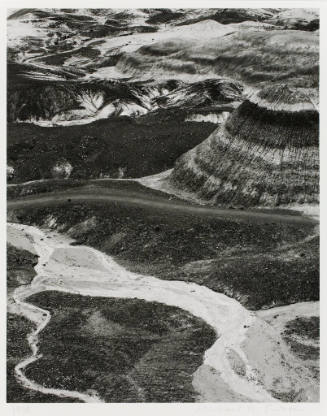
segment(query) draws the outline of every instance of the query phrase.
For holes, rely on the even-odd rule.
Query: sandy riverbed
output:
[[[307,368],[293,356],[275,328],[252,312],[247,310],[235,300],[202,286],[180,281],[165,281],[149,276],[139,275],[128,271],[116,263],[113,259],[94,249],[84,246],[70,246],[70,240],[63,236],[49,231],[42,231],[34,227],[17,224],[8,224],[8,242],[19,247],[32,247],[39,256],[39,262],[35,268],[37,275],[30,285],[16,289],[13,296],[15,301],[8,304],[10,311],[24,316],[36,323],[37,329],[28,338],[33,353],[32,357],[19,363],[16,368],[17,379],[27,388],[44,392],[44,388],[28,380],[24,375],[24,368],[31,362],[38,358],[37,343],[37,335],[51,318],[49,313],[23,301],[32,294],[46,290],[55,290],[83,295],[142,299],[146,301],[155,301],[181,308],[200,318],[213,327],[219,339],[205,353],[203,364],[193,375],[193,384],[200,397],[199,401],[251,401],[264,402],[275,401],[274,395],[294,391],[309,392],[301,396],[303,401],[317,401],[316,382]],[[92,396],[77,392],[68,392],[51,389],[51,393],[63,397],[77,397],[84,401],[100,401],[96,395]],[[251,343],[251,339],[260,340],[260,354],[256,354],[259,343]],[[272,375],[267,377],[267,372]]]

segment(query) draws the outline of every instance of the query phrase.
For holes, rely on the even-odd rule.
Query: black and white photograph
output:
[[[258,2],[258,7],[238,7],[222,8],[218,0],[208,7],[161,8],[121,7],[109,1],[106,8],[94,8],[92,1],[80,8],[57,8],[44,2],[44,7],[6,8],[6,144],[3,151],[6,155],[6,293],[1,300],[6,306],[6,404],[103,403],[110,412],[109,404],[172,403],[216,404],[229,403],[320,403],[320,227],[319,223],[320,165],[319,136],[320,8],[312,8],[308,0],[305,7],[270,7],[271,2]]]

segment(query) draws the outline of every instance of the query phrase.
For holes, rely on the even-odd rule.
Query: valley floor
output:
[[[291,353],[281,337],[280,332],[244,308],[236,301],[228,297],[192,283],[162,280],[129,272],[101,253],[85,246],[70,246],[70,241],[58,234],[49,231],[43,232],[33,227],[16,224],[9,224],[9,242],[20,248],[27,248],[31,244],[40,257],[36,269],[37,275],[31,284],[18,287],[13,293],[13,302],[9,302],[9,312],[24,316],[36,324],[36,330],[32,331],[28,338],[33,355],[16,365],[15,371],[19,381],[26,388],[68,399],[78,399],[84,401],[100,400],[95,392],[83,393],[51,387],[45,387],[30,380],[25,374],[30,373],[27,367],[41,358],[39,354],[39,335],[49,324],[51,313],[37,307],[24,299],[43,291],[52,291],[96,297],[123,298],[134,298],[176,306],[202,319],[213,328],[219,339],[205,352],[203,364],[193,373],[193,387],[198,394],[197,400],[204,401],[273,401],[277,399],[313,401],[317,401],[317,383],[310,370]],[[262,356],[257,354],[256,338],[260,339],[262,347]],[[316,314],[317,304],[313,304],[312,316]]]
[[[11,373],[8,377],[8,401],[38,401],[188,401],[214,402],[225,401],[319,401],[319,276],[317,268],[319,242],[316,219],[290,211],[276,210],[238,210],[196,205],[131,181],[102,180],[58,181],[49,180],[8,186],[8,238],[11,269],[8,297],[10,340],[15,336],[23,352],[8,352],[11,361],[8,371],[15,372],[16,384]],[[126,327],[126,313],[133,305],[138,322]],[[149,322],[142,312],[149,311],[153,314],[165,305],[156,321]],[[124,375],[116,373],[112,366],[128,362]],[[89,367],[90,355],[93,363],[109,363],[111,369]],[[130,352],[128,345],[131,341],[139,346],[139,355]],[[103,315],[110,305],[115,318],[107,320]],[[27,336],[32,355],[28,354],[23,338]],[[151,330],[151,326],[167,328],[161,333]],[[36,255],[35,278],[31,271]],[[18,266],[19,252],[25,260]],[[124,340],[123,345],[117,346],[117,337]],[[67,320],[75,323],[71,331]],[[95,326],[89,331],[92,318]],[[167,388],[167,382],[176,387]],[[92,348],[98,343],[95,353]]]

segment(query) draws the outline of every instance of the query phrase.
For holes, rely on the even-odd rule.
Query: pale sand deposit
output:
[[[68,238],[49,231],[44,232],[34,227],[17,224],[9,224],[8,241],[13,244],[28,235],[40,259],[35,269],[37,274],[32,283],[18,288],[14,293],[14,302],[8,305],[10,312],[23,315],[37,325],[37,329],[27,337],[32,351],[32,356],[18,364],[15,369],[18,381],[27,388],[64,397],[78,398],[87,402],[100,400],[96,395],[46,388],[35,383],[25,377],[24,370],[30,363],[38,359],[38,334],[47,324],[51,318],[50,313],[25,302],[26,298],[34,293],[50,290],[93,296],[143,299],[147,301],[155,301],[181,308],[200,318],[213,327],[217,334],[217,341],[205,352],[203,364],[193,375],[193,386],[199,394],[199,401],[252,401],[263,402],[276,401],[271,391],[285,393],[292,391],[311,392],[301,396],[304,401],[317,401],[318,397],[311,397],[317,382],[310,373],[289,351],[287,346],[272,326],[257,317],[255,313],[247,310],[235,300],[197,284],[178,281],[166,281],[129,272],[118,264],[110,257],[94,249],[84,246],[70,246]],[[249,334],[256,340],[255,345],[250,345]],[[276,378],[263,376],[267,372],[277,376]],[[260,354],[256,354],[258,345],[260,339]]]

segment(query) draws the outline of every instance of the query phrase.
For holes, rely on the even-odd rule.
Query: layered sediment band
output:
[[[181,157],[177,162],[170,179],[176,187],[194,192],[196,196],[216,204],[232,203],[236,205],[252,206],[259,205],[274,206],[291,203],[317,203],[319,195],[319,115],[314,104],[310,100],[307,95],[297,90],[292,90],[282,85],[277,88],[264,90],[250,97],[233,112],[224,124],[218,128],[202,143]]]

